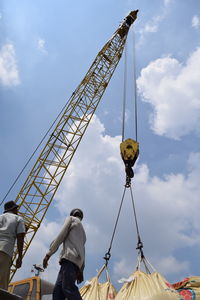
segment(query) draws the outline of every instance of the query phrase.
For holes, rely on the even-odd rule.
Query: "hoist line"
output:
[[[139,229],[138,220],[135,205],[132,189],[130,184],[129,186],[131,195],[131,199],[134,215],[135,222],[137,235],[138,242],[137,243],[137,248],[141,257],[141,262],[142,260],[144,264],[146,269],[147,270],[149,271],[147,266],[146,265],[145,257],[142,248],[143,248],[143,244],[141,240]],[[109,248],[108,249],[107,253],[106,253],[104,258],[106,261],[106,267],[111,256],[111,250],[113,242],[117,227],[121,211],[125,195],[127,187],[126,184],[123,193],[123,194],[118,212],[111,239]]]
[[[125,44],[124,53],[124,79],[123,96],[123,104],[122,121],[122,142],[124,141],[125,131],[125,118],[126,110],[125,112],[126,108],[126,93],[127,77],[127,47]]]
[[[125,186],[123,194],[118,213],[113,232],[111,239],[109,248],[104,258],[106,261],[105,265],[107,266],[109,260],[111,256],[111,250],[119,219],[125,194],[127,188],[130,188],[131,196],[131,198],[133,209],[138,241],[137,244],[137,248],[141,257],[141,261],[143,261],[146,269],[147,270],[149,271],[148,267],[146,263],[142,248],[143,248],[143,244],[140,237],[138,222],[133,194],[131,186],[131,178],[127,177]],[[125,44],[124,55],[124,81],[123,100],[122,121],[122,142],[124,141],[125,131],[125,124],[126,108],[127,88],[126,90],[127,84],[127,48]],[[135,120],[135,137],[137,143],[138,137],[138,131],[137,104],[137,96],[136,75],[136,69],[135,48],[135,42],[134,31],[133,34],[133,72],[134,90],[134,94],[133,98],[134,102]]]
[[[135,204],[133,196],[133,194],[132,189],[130,184],[130,187],[131,197],[133,209],[135,221],[136,228],[138,240],[140,240],[141,242],[140,236],[138,223],[136,211]]]
[[[22,169],[19,173],[18,175],[11,186],[10,187],[8,191],[5,195],[1,202],[0,201],[0,206],[2,205],[7,197],[8,196],[15,185],[26,168],[37,151],[49,133],[50,131],[53,127],[58,119],[59,118],[66,107],[68,103],[69,102],[67,102],[62,109],[56,118],[53,122],[50,127],[47,131],[43,138],[42,138],[40,142],[36,148],[33,152],[31,156],[30,156],[28,160]]]
[[[138,262],[136,266],[136,270],[140,270],[141,266],[140,268],[141,263],[143,263],[147,274],[151,274],[151,272],[148,266],[148,263],[149,265],[152,269],[155,273],[156,272],[154,268],[153,267],[145,257],[141,258],[140,256],[140,259],[138,254]]]
[[[137,98],[137,93],[136,74],[136,53],[134,29],[133,32],[133,86],[134,92],[133,99],[135,116],[135,120],[134,124],[135,128],[135,139],[137,143],[138,137],[138,117]],[[122,142],[124,141],[125,131],[126,112],[127,92],[127,47],[125,44],[124,55],[124,73],[123,100],[122,120]]]
[[[138,116],[137,99],[137,92],[136,75],[136,54],[135,37],[135,33],[133,29],[133,74],[134,72],[133,76],[134,92],[134,103],[135,119],[135,137],[137,143],[138,140]]]
[[[143,248],[143,244],[141,240],[139,229],[138,221],[136,211],[135,204],[133,196],[133,194],[132,189],[130,184],[130,187],[131,197],[132,203],[134,214],[135,222],[136,226],[137,236],[138,242],[137,240],[137,245],[136,249],[138,250],[138,263],[139,261],[139,255],[140,257],[140,262],[143,262],[144,266],[145,266],[146,272],[150,274],[151,273],[148,267],[147,262],[148,262],[145,257],[144,255]],[[139,262],[137,267],[138,269],[139,267]]]
[[[108,249],[107,253],[106,253],[104,258],[106,261],[106,265],[108,264],[108,260],[109,260],[111,255],[110,253],[112,246],[114,238],[116,231],[117,226],[119,219],[123,203],[126,190],[126,186],[125,185],[124,189],[120,205],[117,216],[116,221],[114,227],[114,228],[111,239],[109,248]]]

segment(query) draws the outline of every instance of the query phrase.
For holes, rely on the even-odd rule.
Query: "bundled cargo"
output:
[[[86,282],[84,286],[80,289],[80,293],[83,300],[114,300],[117,293],[115,289],[110,280],[110,275],[109,277],[108,271],[106,265],[104,265],[97,275],[97,276],[92,278],[91,280]],[[101,283],[99,282],[99,278],[102,273],[105,269],[106,275],[107,282]]]
[[[139,270],[133,273],[125,282],[115,298],[115,300],[147,300],[145,299],[152,300],[183,300],[179,293],[169,284],[167,282],[161,275],[161,274],[157,272],[153,272],[152,274],[147,274]]]
[[[186,278],[180,282],[170,285],[177,290],[184,300],[200,300],[200,277],[188,277],[190,278]]]

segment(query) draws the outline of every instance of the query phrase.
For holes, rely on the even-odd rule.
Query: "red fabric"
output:
[[[182,290],[178,293],[185,298],[183,299],[185,300],[192,300],[193,298],[192,292],[189,290]]]

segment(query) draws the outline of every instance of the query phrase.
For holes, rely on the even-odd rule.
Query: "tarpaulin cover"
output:
[[[200,277],[188,277],[190,278],[186,278],[180,282],[173,284],[172,283],[172,287],[176,289],[183,298],[185,300],[200,300]]]
[[[94,277],[88,282],[80,289],[80,293],[82,297],[83,300],[111,300],[115,299],[116,293],[116,291],[114,287],[110,281],[109,275],[106,272],[107,278],[107,282],[103,283],[100,283],[99,281],[99,277],[102,272],[106,267],[104,265],[103,267],[97,275],[98,276]],[[106,271],[107,272],[107,268]]]
[[[171,300],[181,300],[183,299],[178,292],[165,282],[166,281],[159,273],[155,272],[151,274],[147,274],[141,271],[135,271],[131,276],[124,284],[120,290],[114,300]]]

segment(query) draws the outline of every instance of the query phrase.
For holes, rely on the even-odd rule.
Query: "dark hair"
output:
[[[73,209],[70,213],[70,216],[77,216],[81,218],[82,221],[83,217],[83,211],[81,209],[77,208]]]
[[[4,212],[12,211],[14,209],[20,207],[13,201],[8,201],[10,202],[6,202],[4,206]]]

